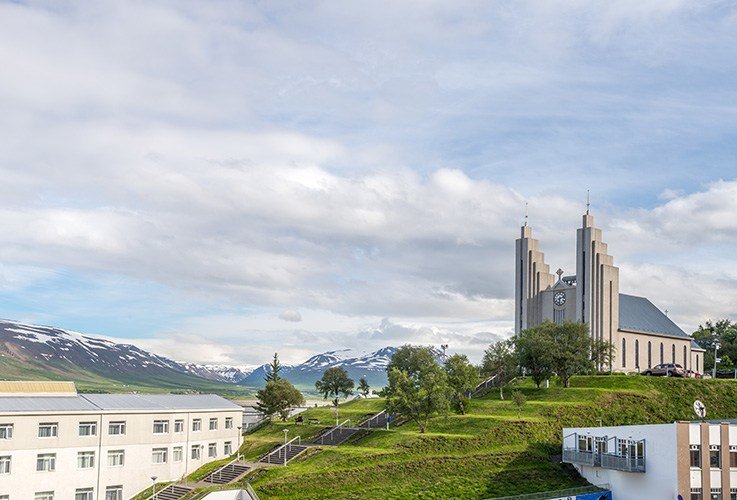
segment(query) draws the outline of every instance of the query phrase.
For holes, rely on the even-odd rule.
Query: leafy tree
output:
[[[504,399],[503,387],[515,374],[517,370],[517,358],[514,349],[514,344],[513,340],[504,340],[491,344],[485,351],[482,361],[481,372],[486,376],[497,376],[496,382],[499,386],[500,394],[500,399]]]
[[[591,354],[590,358],[592,362],[594,370],[598,369],[601,370],[608,369],[610,372],[612,368],[611,364],[614,358],[615,350],[614,346],[608,340],[596,339],[591,342]]]
[[[569,387],[570,377],[575,374],[590,372],[593,366],[590,356],[591,339],[589,333],[588,326],[584,323],[567,321],[561,324],[554,324],[547,326],[552,337],[550,342],[551,354],[551,366],[553,370],[559,377],[564,388]]]
[[[478,372],[477,368],[471,365],[466,355],[454,354],[446,359],[444,366],[451,392],[451,405],[457,413],[464,414],[469,400],[468,394],[478,385]]]
[[[305,399],[301,392],[297,389],[287,380],[282,378],[274,380],[270,380],[266,382],[265,388],[257,392],[257,409],[266,415],[272,417],[278,414],[282,421],[286,421],[292,408],[305,404]]]
[[[359,393],[365,397],[369,395],[371,391],[370,386],[365,377],[363,377],[359,380],[358,389]]]
[[[278,357],[278,353],[274,353],[273,359],[266,370],[265,381],[275,381],[280,378],[279,373],[281,370],[282,366],[280,362]]]
[[[515,340],[515,346],[519,364],[525,369],[525,373],[530,375],[537,388],[539,388],[544,380],[549,379],[552,375],[552,362],[550,341],[552,341],[552,335],[550,329],[555,323],[542,323],[544,324],[523,330]]]
[[[354,382],[348,375],[347,371],[342,367],[331,367],[324,372],[322,378],[315,383],[316,390],[322,394],[325,399],[332,396],[335,408],[336,424],[338,426],[338,413],[339,395],[346,397],[351,394],[353,394]]]
[[[527,402],[526,396],[520,391],[516,390],[512,392],[512,404],[516,407],[518,414],[518,418],[521,418],[521,411],[523,407]]]
[[[449,389],[446,372],[436,362],[432,348],[406,345],[399,348],[390,361],[387,367],[389,383],[384,392],[386,396],[386,408],[389,413],[402,415],[417,424],[421,433],[425,432],[431,418],[438,414],[447,412],[449,407]]]
[[[726,355],[731,360],[737,360],[737,325],[728,319],[720,319],[715,322],[708,320],[704,325],[700,325],[698,329],[692,333],[692,338],[705,350],[703,367],[704,371],[708,371],[712,369],[714,364],[714,343],[718,342],[720,347],[718,353],[719,357],[723,360]]]

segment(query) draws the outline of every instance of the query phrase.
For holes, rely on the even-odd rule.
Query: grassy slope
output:
[[[561,426],[596,425],[599,418],[604,425],[665,422],[691,418],[691,404],[697,397],[706,403],[711,418],[737,417],[737,382],[726,380],[713,381],[615,376],[603,377],[575,377],[569,390],[558,387],[538,390],[528,381],[519,382],[516,387],[527,395],[528,401],[520,419],[509,401],[499,401],[497,393],[473,402],[466,416],[453,415],[435,419],[427,434],[419,434],[415,426],[409,423],[389,431],[378,431],[356,443],[310,451],[307,456],[295,460],[289,467],[258,471],[250,480],[262,498],[303,498],[307,491],[310,498],[482,498],[571,487],[583,484],[582,480],[569,469],[554,463],[548,458],[560,450]],[[283,440],[283,429],[290,428],[289,436],[312,436],[325,426],[299,426],[276,423],[246,437],[243,449],[248,458],[254,459]],[[381,409],[381,400],[347,402],[341,409],[341,418],[358,418]],[[318,418],[328,426],[332,420],[330,409],[319,408],[304,414],[308,418]]]

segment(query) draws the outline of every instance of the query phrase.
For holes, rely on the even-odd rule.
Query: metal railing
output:
[[[260,500],[259,497],[256,492],[253,488],[250,483],[246,483],[245,490],[252,500]]]
[[[291,447],[296,440],[298,445],[301,445],[301,436],[297,436],[280,446],[274,450],[266,454],[261,460],[263,462],[270,463],[274,463],[270,457],[275,456],[277,460],[281,460],[279,456],[280,456],[283,450],[283,463],[285,467],[287,465],[288,457],[288,453],[291,449]]]
[[[543,492],[501,497],[493,497],[493,499],[486,499],[489,500],[544,500],[565,497],[573,497],[580,494],[608,491],[610,485],[603,485],[602,487],[592,486],[587,486],[553,491]]]
[[[218,479],[222,479],[222,473],[227,467],[231,466],[236,462],[240,460],[240,454],[238,456],[220,468],[218,470],[214,471],[204,478],[203,482],[209,482],[214,483],[213,477],[218,473]]]
[[[472,392],[472,395],[475,395],[487,389],[491,386],[492,386],[494,382],[497,378],[497,375],[493,375],[480,383],[476,386]]]
[[[346,419],[346,420],[339,424],[320,436],[315,442],[315,443],[324,444],[325,439],[329,437],[330,436],[332,436],[335,431],[340,431],[340,429],[345,428],[346,424],[350,422],[350,419]]]
[[[594,466],[596,463],[597,454],[587,451],[581,451],[574,449],[564,449],[562,454],[562,458],[563,462],[579,464],[584,465]]]
[[[361,424],[361,427],[371,428],[372,424],[372,420],[373,421],[379,418],[386,413],[386,410],[383,410],[377,414],[374,415]],[[375,427],[379,427],[378,425]]]
[[[601,454],[601,466],[605,468],[627,472],[645,472],[645,459],[641,457],[635,458],[636,457],[614,455],[610,454]]]

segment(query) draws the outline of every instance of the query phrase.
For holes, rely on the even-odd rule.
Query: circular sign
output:
[[[694,411],[699,418],[705,418],[706,414],[706,408],[704,404],[700,401],[696,400],[693,404]]]

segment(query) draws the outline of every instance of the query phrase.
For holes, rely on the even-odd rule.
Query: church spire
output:
[[[586,215],[589,215],[590,213],[590,190],[587,189],[587,193],[586,210]]]
[[[525,227],[528,226],[528,203],[529,202],[525,201],[524,218],[524,225]]]

